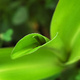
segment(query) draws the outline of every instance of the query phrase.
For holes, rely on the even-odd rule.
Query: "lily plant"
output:
[[[18,42],[14,48],[0,48],[0,80],[39,80],[44,79],[48,77],[52,76],[61,72],[66,68],[74,63],[76,63],[79,59],[80,61],[80,0],[61,0],[59,1],[54,14],[52,18],[50,29],[50,33],[51,39],[49,39],[44,36],[37,33],[30,34],[24,37]]]

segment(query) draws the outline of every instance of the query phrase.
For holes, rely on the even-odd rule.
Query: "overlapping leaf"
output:
[[[43,36],[39,34],[31,34],[25,37],[19,41],[13,50],[13,51],[10,57],[10,52],[6,52],[5,54],[4,49],[2,50],[1,48],[0,57],[0,79],[5,80],[23,80],[27,79],[28,80],[37,80],[51,76],[59,72],[64,69],[64,63],[68,57],[67,63],[66,61],[67,64],[71,64],[79,60],[80,58],[80,15],[80,0],[60,0],[55,12],[55,13],[52,20],[51,27],[51,36],[52,40],[50,40]],[[7,51],[9,49],[5,50]],[[55,34],[58,33],[57,35]]]
[[[69,58],[67,59],[69,59],[69,63],[72,63],[80,59],[80,5],[79,7],[80,3],[80,0],[60,0],[57,7],[52,20],[51,27],[51,37],[52,39],[55,35],[57,31],[58,32],[60,37],[64,44],[66,48]]]

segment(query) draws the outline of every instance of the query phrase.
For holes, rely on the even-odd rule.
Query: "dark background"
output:
[[[28,34],[33,33],[39,33],[49,38],[50,38],[49,31],[50,29],[50,25],[53,13],[55,9],[58,2],[58,0],[0,0],[0,47],[9,47],[14,46],[17,42],[18,41],[23,37]]]

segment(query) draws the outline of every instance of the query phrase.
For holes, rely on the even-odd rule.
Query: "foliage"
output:
[[[80,0],[60,0],[53,16],[50,29],[51,39],[51,40],[41,35],[36,33],[30,34],[24,37],[18,42],[14,48],[8,48],[0,49],[0,69],[0,79],[6,80],[18,80],[16,79],[23,80],[39,80],[44,79],[48,80],[52,79],[57,80],[55,79],[66,80],[79,80],[80,78],[80,62],[78,62],[80,59],[80,18],[79,16],[80,12],[80,8],[79,3],[80,5]],[[50,78],[47,78],[51,76],[54,76]],[[20,21],[21,24],[24,20],[22,20],[22,22]],[[20,15],[22,15],[21,13]],[[12,55],[11,53],[12,51]],[[17,13],[18,15],[18,12]]]

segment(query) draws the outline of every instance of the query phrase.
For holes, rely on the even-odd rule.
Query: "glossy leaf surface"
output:
[[[70,55],[69,58],[70,58],[69,61],[71,61],[75,58],[76,59],[72,62],[74,62],[80,59],[79,55],[80,57],[80,0],[60,0],[56,9],[54,15],[52,19],[51,28],[51,37],[52,39],[55,35],[57,31],[58,32],[60,37],[66,48],[68,55]]]
[[[80,3],[80,0],[60,0],[57,7],[52,20],[51,29],[51,37],[53,38],[55,36],[56,32],[59,32],[59,34],[63,41],[66,46],[66,48],[69,50],[70,47],[71,49],[72,43],[73,45],[76,38],[77,35],[76,34],[79,29],[79,33],[80,31],[80,15],[79,17],[80,13],[80,5],[79,7]]]
[[[45,37],[39,34],[31,34],[29,35],[28,35],[23,38],[18,42],[13,50],[12,55],[11,54],[12,59],[10,63],[12,65],[14,65],[10,67],[14,68],[13,67],[14,66],[15,68],[15,64],[16,64],[16,68],[17,67],[22,68],[22,72],[21,74],[18,72],[18,73],[14,71],[13,74],[15,76],[14,74],[17,73],[17,77],[18,77],[23,73],[24,77],[24,79],[30,79],[35,80],[44,78],[49,77],[63,70],[64,68],[63,62],[67,61],[66,60],[65,56],[64,52],[65,54],[64,46],[57,33],[56,35],[53,39],[49,41],[50,40]],[[26,72],[23,72],[24,70]],[[24,75],[29,75],[27,76]],[[28,47],[28,51],[27,49]],[[21,71],[20,69],[19,72],[20,71]],[[27,44],[24,44],[25,43]],[[20,66],[21,64],[21,67]]]
[[[51,53],[53,52],[48,49],[44,48],[42,49],[41,49],[37,51],[32,54],[26,55],[19,58],[13,60],[12,58],[11,60],[10,53],[11,55],[10,51],[13,49],[10,50],[10,49],[0,49],[0,80],[19,80],[17,79],[22,80],[26,80],[24,79],[29,80],[36,80],[43,79],[59,72],[64,68],[62,64],[59,59],[54,55],[56,54]],[[6,52],[4,51],[6,50]]]
[[[39,34],[35,33],[33,34],[31,34],[26,36],[19,41],[14,48],[12,54],[12,58],[14,58],[24,55],[29,54],[34,52],[39,48],[41,48],[39,47],[49,41],[49,39]]]

